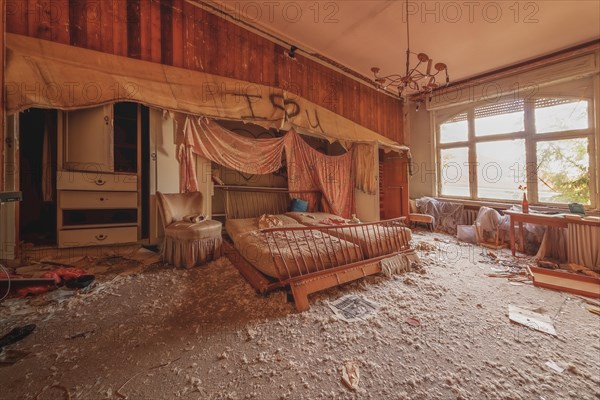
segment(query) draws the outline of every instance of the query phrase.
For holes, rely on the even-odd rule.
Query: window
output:
[[[462,148],[453,148],[441,150],[441,170],[442,178],[445,183],[442,187],[442,195],[449,196],[458,196],[467,197],[471,194],[469,192],[468,169],[465,174],[465,166],[468,166],[468,147]]]
[[[437,123],[438,171],[438,193],[443,196],[476,199],[516,201],[522,198],[523,192],[519,187],[525,186],[529,201],[534,204],[564,204],[576,202],[591,206],[596,206],[594,178],[596,161],[593,154],[596,143],[593,109],[593,98],[555,97],[545,95],[532,99],[506,99],[493,102],[483,102],[460,108],[453,116],[451,108],[443,112],[448,116]]]

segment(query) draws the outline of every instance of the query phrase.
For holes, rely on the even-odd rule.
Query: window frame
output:
[[[478,196],[478,186],[477,144],[484,142],[496,142],[506,140],[524,139],[525,143],[526,177],[527,197],[530,204],[549,207],[562,208],[566,207],[569,203],[549,202],[539,202],[537,167],[537,143],[542,142],[549,142],[557,140],[584,138],[588,139],[588,169],[590,176],[590,205],[585,205],[586,209],[597,209],[597,192],[596,149],[598,144],[596,135],[595,116],[597,106],[593,97],[585,97],[546,95],[539,95],[524,99],[513,95],[496,99],[495,102],[516,101],[523,100],[524,120],[524,131],[517,132],[478,136],[475,135],[475,109],[490,104],[490,101],[481,101],[472,103],[467,106],[459,106],[452,108],[457,112],[444,113],[447,115],[441,120],[437,120],[437,112],[434,113],[433,123],[436,147],[435,151],[437,180],[436,185],[437,196],[450,199],[500,203],[515,203],[515,200],[484,198]],[[536,133],[535,124],[535,101],[541,98],[548,98],[587,101],[588,123],[588,128],[544,133]],[[469,196],[454,196],[442,194],[442,172],[441,149],[468,147]],[[441,124],[463,113],[467,114],[468,130],[467,141],[441,143]]]

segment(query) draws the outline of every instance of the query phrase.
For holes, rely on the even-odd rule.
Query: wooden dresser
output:
[[[141,207],[140,106],[134,103],[116,103],[116,104],[63,113],[63,119],[59,123],[57,183],[57,240],[59,248],[101,245],[135,242],[140,239],[141,215]]]

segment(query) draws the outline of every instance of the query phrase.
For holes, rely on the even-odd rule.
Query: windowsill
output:
[[[479,207],[484,206],[501,210],[508,209],[514,205],[520,205],[520,202],[506,200],[508,201],[490,200],[477,200],[448,197],[432,197],[437,200],[447,202],[460,203],[467,206]],[[554,206],[544,205],[535,205],[530,203],[529,208],[536,211],[545,212],[570,213],[569,209],[567,205],[558,205]],[[600,215],[600,211],[596,209],[586,209],[586,215]]]

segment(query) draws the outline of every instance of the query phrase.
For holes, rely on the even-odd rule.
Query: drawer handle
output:
[[[102,201],[108,201],[109,199],[104,197],[100,197],[99,200]]]
[[[105,184],[106,182],[106,181],[101,179],[97,179],[95,182],[96,185],[101,186]]]
[[[96,235],[95,238],[100,241],[101,241],[105,240],[108,236],[109,235],[103,234],[98,234],[100,235]]]

